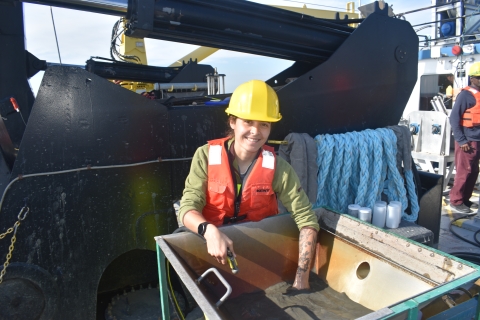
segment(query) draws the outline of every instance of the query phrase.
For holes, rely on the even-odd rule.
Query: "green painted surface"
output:
[[[127,195],[130,199],[134,212],[133,217],[134,221],[131,224],[132,232],[135,236],[135,240],[138,246],[143,249],[155,250],[155,241],[151,241],[156,236],[172,233],[177,227],[177,223],[173,209],[171,190],[170,169],[170,163],[155,164],[155,175],[151,175],[151,165],[136,168],[134,173],[129,177],[131,178],[129,188]],[[166,177],[164,179],[158,177]]]
[[[163,252],[157,244],[157,257],[159,277],[159,282],[160,300],[162,311],[162,319],[170,319],[168,300],[168,291],[166,273],[166,261],[165,256]]]

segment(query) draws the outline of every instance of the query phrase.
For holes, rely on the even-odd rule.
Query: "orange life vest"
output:
[[[468,90],[475,97],[476,103],[473,107],[466,110],[463,115],[461,121],[461,125],[465,127],[472,127],[480,125],[480,91],[477,90],[473,88],[467,86],[462,90]]]
[[[243,183],[239,207],[235,208],[236,201],[236,183],[234,183],[225,143],[230,138],[224,138],[215,140],[209,141],[208,170],[206,204],[202,212],[203,215],[207,221],[217,226],[232,222],[243,221],[259,221],[267,217],[278,213],[277,199],[272,186],[276,166],[274,149],[264,145],[259,155],[250,172]],[[235,215],[235,209],[237,209],[237,215]]]

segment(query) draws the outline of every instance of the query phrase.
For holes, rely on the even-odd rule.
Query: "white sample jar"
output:
[[[399,207],[400,207],[400,215],[398,217],[398,224],[400,224],[403,211],[402,203],[399,201],[393,201],[393,200],[388,203]]]
[[[387,207],[386,226],[386,227],[391,228],[398,228],[400,223],[401,215],[401,207],[394,203],[394,204],[389,203]]]
[[[370,208],[366,207],[362,207],[359,209],[358,218],[361,220],[370,223],[371,221],[372,215],[372,211]]]
[[[349,205],[348,206],[348,214],[354,217],[358,218],[358,214],[361,207],[360,205],[356,204],[351,204]]]
[[[401,209],[402,207],[402,203],[399,201],[393,201],[393,200],[389,202],[389,204],[394,205],[400,206]]]
[[[374,205],[372,221],[372,224],[378,227],[383,228],[385,227],[387,208],[386,202],[382,201],[376,201]]]

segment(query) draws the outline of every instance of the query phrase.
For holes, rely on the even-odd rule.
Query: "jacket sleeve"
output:
[[[276,157],[276,169],[273,183],[273,187],[279,199],[291,215],[300,230],[304,227],[311,227],[317,230],[320,230],[316,215],[312,209],[312,205],[307,196],[300,183],[300,180],[290,164],[280,157]]]
[[[182,199],[181,197],[179,212],[179,220],[183,221],[184,214],[191,210],[196,210],[201,213],[205,205],[206,201],[207,174],[208,166],[208,144],[197,149],[193,157],[189,173],[186,179]]]
[[[454,138],[460,146],[466,144],[468,141],[467,137],[465,136],[463,127],[460,122],[465,111],[469,108],[475,106],[470,103],[475,100],[473,96],[470,92],[463,90],[457,97],[454,105],[451,112],[449,119],[453,134],[454,134]]]

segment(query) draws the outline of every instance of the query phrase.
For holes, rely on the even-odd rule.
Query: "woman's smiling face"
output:
[[[247,120],[239,118],[230,121],[230,127],[234,130],[235,144],[235,149],[242,153],[244,152],[256,154],[261,147],[265,144],[267,140],[271,130],[271,123],[269,122],[252,120]]]

